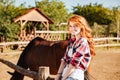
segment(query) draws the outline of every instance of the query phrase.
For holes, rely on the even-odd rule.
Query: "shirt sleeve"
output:
[[[67,54],[68,48],[67,46],[66,51],[62,59],[60,60],[65,60],[63,61],[67,62],[68,58]]]
[[[86,39],[81,42],[79,47],[77,47],[77,48],[73,54],[73,57],[70,63],[74,66],[77,67],[79,67],[85,70],[85,69],[89,64],[91,58],[89,46],[87,40]]]

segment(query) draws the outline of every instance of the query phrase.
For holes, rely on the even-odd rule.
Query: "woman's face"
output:
[[[69,25],[69,30],[72,35],[78,35],[79,34],[81,30],[80,27],[76,26],[75,25],[73,22],[70,22]]]

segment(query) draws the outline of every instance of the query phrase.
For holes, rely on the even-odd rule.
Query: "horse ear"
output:
[[[13,75],[13,73],[8,71],[6,72],[9,73],[11,75]]]

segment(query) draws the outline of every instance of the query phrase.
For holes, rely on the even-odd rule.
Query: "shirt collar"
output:
[[[72,44],[73,42],[74,44],[75,40],[77,44],[81,38],[81,37],[76,41],[76,38],[71,38],[70,41]]]
[[[77,38],[71,38],[70,41],[72,43],[74,43],[76,39]]]

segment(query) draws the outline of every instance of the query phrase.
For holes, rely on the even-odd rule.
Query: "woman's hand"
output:
[[[57,74],[55,80],[60,80],[60,78],[62,74],[62,72],[66,64],[67,63],[63,60],[62,60]]]
[[[60,80],[65,80],[67,78],[63,78]]]
[[[55,80],[59,80],[60,76],[62,75],[58,74],[57,73]]]

